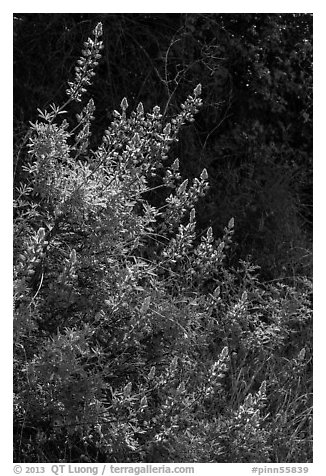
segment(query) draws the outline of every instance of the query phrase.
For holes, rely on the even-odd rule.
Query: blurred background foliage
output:
[[[38,107],[43,110],[51,103],[64,103],[67,80],[74,77],[73,68],[80,54],[80,46],[99,20],[103,23],[104,57],[100,63],[94,83],[86,93],[95,100],[96,110],[92,141],[99,141],[112,118],[111,111],[118,108],[122,98],[126,96],[132,109],[142,100],[146,110],[158,104],[168,118],[177,112],[178,106],[198,83],[202,83],[204,104],[195,121],[183,130],[179,143],[173,152],[180,160],[182,175],[191,178],[198,175],[205,166],[210,176],[210,191],[200,206],[198,222],[203,232],[211,225],[218,236],[230,218],[235,217],[235,241],[237,245],[229,259],[250,258],[260,266],[262,280],[284,279],[291,280],[298,275],[311,276],[312,230],[312,14],[153,14],[149,13],[135,14],[14,14],[14,180],[16,185],[21,181],[21,167],[27,159],[26,146],[29,121],[35,121]]]

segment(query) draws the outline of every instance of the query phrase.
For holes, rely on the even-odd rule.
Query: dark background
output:
[[[183,176],[191,178],[198,175],[205,166],[209,171],[211,190],[199,208],[199,226],[204,229],[212,225],[216,234],[220,234],[231,217],[235,218],[235,248],[229,260],[251,257],[259,265],[262,279],[291,279],[297,275],[311,275],[312,207],[312,14],[195,14],[18,14],[14,14],[14,176],[15,186],[22,180],[22,167],[28,156],[25,148],[29,121],[35,121],[38,108],[45,109],[50,103],[63,104],[68,80],[73,80],[75,64],[80,55],[82,45],[98,21],[103,23],[104,52],[93,85],[86,93],[95,100],[96,110],[92,141],[98,142],[124,96],[132,108],[142,101],[146,110],[159,104],[167,117],[176,112],[198,83],[202,84],[204,105],[193,123],[183,129],[178,146],[172,153],[179,157]]]

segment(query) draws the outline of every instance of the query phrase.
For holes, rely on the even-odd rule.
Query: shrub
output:
[[[211,226],[218,237],[231,215],[237,222],[234,239],[238,242],[237,253],[228,254],[234,265],[239,256],[243,258],[250,254],[261,268],[259,272],[262,279],[283,279],[311,273],[312,185],[312,14],[204,14],[200,13],[158,14],[34,14],[14,15],[14,90],[15,142],[17,150],[15,157],[15,186],[20,180],[27,120],[33,120],[36,107],[47,108],[51,99],[60,105],[64,101],[65,87],[61,87],[73,69],[72,58],[78,58],[80,43],[95,21],[104,21],[103,38],[105,54],[97,73],[96,85],[89,86],[88,93],[96,102],[96,113],[92,129],[91,146],[96,147],[113,109],[118,109],[122,97],[126,96],[133,110],[141,100],[147,110],[154,104],[160,105],[164,116],[175,114],[191,87],[199,82],[205,85],[205,100],[195,122],[180,131],[177,154],[180,160],[180,169],[188,178],[198,176],[206,166],[210,177],[210,190],[198,210],[198,228]],[[78,108],[71,103],[66,118],[70,120]]]
[[[310,283],[303,280],[294,287],[277,284],[263,285],[256,278],[257,267],[243,260],[234,268],[227,266],[226,257],[232,243],[234,220],[230,216],[221,238],[215,239],[211,226],[201,235],[196,226],[196,205],[208,188],[207,169],[191,181],[181,178],[178,158],[172,156],[171,145],[177,141],[180,129],[193,119],[201,104],[201,84],[197,86],[181,106],[180,112],[168,121],[157,106],[147,113],[141,103],[128,114],[128,99],[123,98],[120,107],[96,148],[90,148],[89,142],[95,105],[92,99],[84,102],[73,124],[64,117],[71,104],[81,104],[100,58],[102,26],[99,22],[87,41],[67,90],[68,100],[62,106],[50,105],[31,126],[29,145],[29,162],[24,168],[24,180],[15,191],[14,333],[15,361],[14,431],[15,435],[14,459],[21,462],[75,461],[150,462],[265,462],[311,460],[311,346]],[[299,440],[300,454],[295,448]]]

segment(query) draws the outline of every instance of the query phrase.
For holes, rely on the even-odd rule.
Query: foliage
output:
[[[222,233],[223,225],[232,215],[236,220],[235,240],[239,245],[229,257],[235,263],[239,257],[246,259],[250,255],[259,266],[262,279],[291,279],[298,275],[311,275],[312,185],[312,14],[197,14],[147,14],[16,14],[14,23],[15,41],[15,122],[18,165],[24,159],[20,149],[24,147],[24,123],[33,118],[36,107],[48,108],[50,97],[58,103],[64,101],[65,87],[59,87],[72,73],[72,59],[79,56],[79,45],[95,21],[102,21],[105,53],[99,69],[97,84],[88,89],[97,106],[91,141],[97,145],[108,120],[112,118],[111,110],[117,109],[122,97],[127,96],[133,110],[141,100],[147,110],[154,104],[160,104],[164,118],[174,116],[193,84],[203,83],[204,103],[196,121],[181,130],[175,154],[179,155],[181,172],[188,177],[197,177],[205,167],[210,175],[211,190],[199,206],[198,225],[202,231],[210,224],[216,234]],[[15,177],[18,185],[21,167],[17,165]],[[71,106],[71,115],[79,111]]]
[[[14,249],[14,349],[15,390],[14,405],[15,461],[111,462],[311,462],[311,288],[309,279],[297,278],[295,285],[259,282],[258,268],[245,260],[239,260],[235,266],[228,263],[236,221],[229,216],[219,238],[215,238],[212,226],[203,231],[198,228],[196,209],[208,192],[208,173],[205,167],[197,177],[182,179],[179,158],[175,155],[182,128],[192,122],[202,106],[200,83],[187,98],[174,115],[166,116],[157,105],[148,111],[141,102],[130,112],[127,97],[122,99],[101,139],[96,143],[91,135],[96,101],[87,98],[87,92],[101,53],[103,28],[99,22],[87,41],[67,90],[68,98],[61,106],[51,104],[30,127],[28,146],[29,153],[20,172],[21,182],[15,190]],[[68,110],[80,107],[76,119]]]

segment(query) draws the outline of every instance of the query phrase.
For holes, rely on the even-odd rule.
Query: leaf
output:
[[[146,396],[147,395],[143,396],[140,402],[140,407],[143,408],[147,407],[148,405]]]
[[[141,314],[145,314],[148,310],[150,306],[151,298],[152,297],[148,296],[144,299],[144,301],[141,307],[140,312]]]
[[[172,165],[171,168],[174,171],[178,171],[179,169],[179,160],[178,158],[176,159],[175,160]]]
[[[196,213],[194,208],[192,208],[190,214],[190,222],[194,222],[195,218],[195,215]]]
[[[246,291],[244,291],[241,297],[241,301],[244,303],[246,303],[248,298],[248,295]]]
[[[76,263],[77,259],[76,255],[76,251],[77,250],[73,249],[70,254],[70,261],[71,265],[74,265]]]
[[[44,240],[45,236],[45,232],[44,228],[39,228],[38,232],[37,233],[37,240],[38,242],[42,242]]]
[[[182,183],[179,187],[177,191],[178,196],[179,195],[182,195],[185,191],[188,184],[188,179],[187,179],[182,182]]]
[[[127,398],[130,396],[132,388],[132,384],[130,381],[124,388],[123,392],[126,399]]]
[[[305,347],[303,347],[300,351],[297,358],[299,359],[297,360],[303,361],[305,357],[306,351]]]
[[[151,380],[154,378],[156,370],[155,366],[152,366],[150,371],[148,375],[148,379]]]
[[[234,228],[234,219],[233,217],[229,220],[228,227],[230,229]]]

